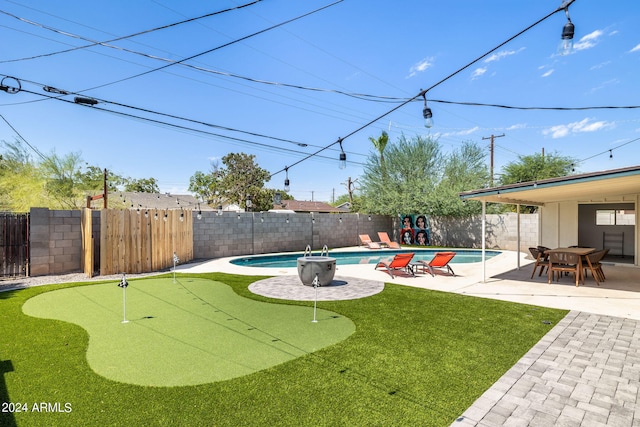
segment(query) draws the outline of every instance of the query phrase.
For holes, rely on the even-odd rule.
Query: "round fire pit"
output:
[[[319,286],[327,285],[331,283],[335,274],[336,258],[325,256],[308,256],[306,257],[299,257],[297,260],[297,269],[299,277],[303,284],[311,287],[317,274]]]

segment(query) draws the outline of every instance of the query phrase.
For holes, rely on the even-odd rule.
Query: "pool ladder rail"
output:
[[[321,252],[320,256],[329,256],[329,251],[327,245],[324,245]],[[309,256],[313,256],[312,252],[311,251],[311,246],[307,244],[304,254],[305,257]]]

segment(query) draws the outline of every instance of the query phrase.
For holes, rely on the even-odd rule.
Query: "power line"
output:
[[[32,149],[38,156],[44,160],[48,159],[34,146],[29,143],[15,128],[2,114],[0,114],[0,118],[2,118],[5,123],[18,135],[20,139]]]
[[[261,2],[263,0],[254,0],[253,2],[219,11],[206,14],[196,17],[158,27],[153,28],[128,35],[119,37],[102,42],[93,40],[64,31],[24,18],[18,16],[6,11],[0,9],[0,13],[4,14],[25,23],[32,25],[66,36],[92,42],[89,45],[79,46],[60,51],[54,52],[22,58],[5,60],[0,61],[0,63],[5,63],[23,61],[46,57],[74,51],[91,47],[98,45],[119,49],[117,46],[107,45],[110,43],[162,30],[180,25],[235,10],[238,10]]]
[[[340,3],[345,0],[338,0],[333,3],[321,7],[314,10],[274,25],[221,45],[182,59],[156,68],[111,82],[107,83],[87,89],[82,90],[81,92],[88,91],[119,83],[143,76],[151,73],[165,69],[174,65],[180,64],[218,50],[240,42],[277,28],[316,13]]]
[[[220,138],[238,143],[248,144],[266,149],[278,151],[298,155],[306,155],[307,153],[296,150],[289,149],[249,140],[216,133],[168,122],[114,110],[98,107],[93,104],[90,108],[101,111],[110,113],[121,116],[140,120],[159,125],[167,126],[175,129],[197,133]],[[64,99],[59,97],[38,93],[24,89],[21,90],[24,92],[71,104],[84,104],[81,102],[76,102]],[[155,114],[168,116],[177,119],[189,121],[207,126],[215,126],[204,122],[200,122],[193,120],[170,115],[149,110],[139,109],[139,110]],[[124,104],[113,103],[111,104],[137,109],[136,107],[131,107]],[[317,156],[328,160],[333,160],[332,158],[324,156]],[[365,165],[361,163],[353,162],[360,165]],[[103,102],[110,103],[108,100]],[[238,130],[234,131],[243,132]]]
[[[448,80],[500,48],[558,12],[566,9],[574,0],[566,0],[561,6],[506,40],[473,60],[465,65],[437,82],[428,88],[420,91],[419,93],[366,123],[343,137],[328,145],[324,148],[304,158],[297,162],[278,171],[271,175],[272,176],[301,163],[311,157],[318,154],[328,148],[339,143],[342,147],[342,142],[346,139],[355,134],[413,101],[424,96],[426,103],[426,94],[431,90]]]

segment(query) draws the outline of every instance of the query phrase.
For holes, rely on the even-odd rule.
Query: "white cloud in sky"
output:
[[[549,70],[544,73],[543,73],[541,77],[547,77],[551,75],[554,71],[554,69],[551,69]]]
[[[481,129],[477,126],[475,126],[475,127],[454,132],[449,132],[438,134],[438,138],[452,137],[467,136]]]
[[[614,122],[598,121],[592,121],[588,117],[580,121],[567,124],[554,126],[548,129],[543,130],[543,135],[550,136],[554,139],[561,138],[573,133],[578,133],[593,132],[604,129],[614,127]]]
[[[630,53],[640,51],[640,44],[637,45],[628,52]]]
[[[590,70],[595,70],[603,68],[611,63],[611,61],[606,61],[599,64],[597,64],[591,67]]]
[[[509,56],[514,55],[524,50],[526,48],[524,47],[519,48],[521,49],[516,50],[512,50],[502,51],[494,53],[485,59],[484,62],[487,63],[494,62]]]
[[[409,75],[406,77],[408,78],[412,77],[432,67],[434,63],[434,59],[432,58],[426,58],[411,66],[409,70]]]
[[[485,67],[481,67],[476,69],[475,69],[472,74],[472,79],[475,79],[483,75],[487,72],[487,68]]]
[[[578,51],[587,49],[592,48],[598,43],[599,39],[603,34],[603,30],[596,30],[584,36],[576,43],[575,42],[573,47],[575,51]]]
[[[507,128],[505,129],[508,131],[513,130],[524,129],[528,126],[526,124],[522,123],[521,124],[517,124],[510,126]]]

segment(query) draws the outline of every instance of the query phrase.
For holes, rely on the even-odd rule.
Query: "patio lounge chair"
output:
[[[414,253],[402,253],[394,256],[394,258],[389,262],[382,261],[377,264],[375,268],[376,270],[379,268],[385,268],[392,278],[394,278],[393,272],[403,271],[411,275],[411,276],[415,276],[414,272],[410,265],[411,260],[414,256]]]
[[[539,266],[540,268],[539,276],[541,276],[545,269],[548,268],[548,255],[544,254],[544,249],[541,247],[530,247],[529,250],[532,256],[535,260],[535,262],[531,278],[532,279]]]
[[[370,249],[381,249],[381,246],[379,242],[373,242],[371,239],[368,234],[360,234],[359,237],[362,246],[364,246]]]
[[[431,261],[420,261],[424,268],[434,277],[435,275],[435,269],[446,269],[453,277],[455,274],[449,263],[453,259],[457,252],[437,252]]]
[[[378,232],[378,235],[381,242],[383,244],[390,248],[396,249],[400,249],[401,248],[399,243],[391,241],[387,233],[388,232]]]

